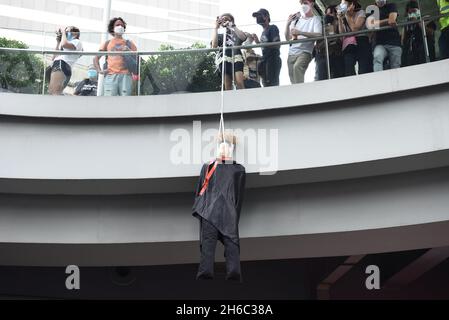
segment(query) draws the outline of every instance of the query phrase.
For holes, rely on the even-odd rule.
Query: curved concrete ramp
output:
[[[248,190],[240,225],[243,260],[276,259],[327,256],[336,256],[395,251],[444,246],[449,246],[449,197],[449,168],[371,178]],[[90,196],[50,196],[0,195],[1,216],[0,233],[0,264],[37,265],[62,265],[74,260],[81,265],[139,265],[191,263],[198,259],[198,237],[197,220],[190,215],[193,194],[168,194],[164,195]],[[222,261],[221,251],[216,257]]]
[[[266,163],[263,153],[255,162],[243,161],[249,174],[247,192],[240,226],[243,260],[275,259],[362,254],[444,246],[449,246],[449,110],[449,62],[441,61],[430,64],[366,75],[302,85],[227,93],[226,126],[247,134],[265,132],[266,136],[256,136],[256,142],[270,137],[270,130],[274,130],[275,157]],[[194,187],[202,160],[195,153],[207,144],[195,145],[206,129],[217,129],[218,120],[214,110],[218,92],[154,97],[104,98],[54,97],[1,94],[0,127],[0,264],[7,265],[141,265],[190,263],[198,260],[198,223],[190,214]],[[182,131],[190,138],[191,153],[187,164],[173,161],[174,136]],[[253,154],[252,145],[242,143],[245,153]]]

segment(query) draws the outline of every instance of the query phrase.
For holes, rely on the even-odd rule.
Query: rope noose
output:
[[[222,74],[221,95],[221,102],[220,115],[219,136],[221,132],[222,134],[223,144],[225,141],[225,136],[224,115],[224,105],[225,73],[226,54],[227,30],[226,28],[223,34],[223,38],[222,59]]]

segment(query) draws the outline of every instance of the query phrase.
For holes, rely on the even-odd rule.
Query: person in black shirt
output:
[[[424,42],[422,26],[420,22],[419,23],[411,24],[404,27],[404,31],[402,35],[403,52],[402,59],[402,66],[408,66],[425,63],[426,61],[426,54]],[[436,29],[436,24],[432,21],[430,21],[425,28],[430,61],[435,61],[435,46],[434,33]],[[405,15],[408,21],[417,21],[421,19],[421,15],[418,3],[416,0],[411,0],[406,4]]]
[[[336,78],[343,77],[345,73],[344,67],[345,65],[342,53],[342,43],[340,38],[333,38],[328,40],[329,66],[331,75],[330,78]],[[316,42],[315,51],[315,62],[316,64],[315,81],[325,80],[329,78],[328,72],[326,55],[327,53],[326,48],[326,44],[324,40],[320,40]],[[323,27],[323,32],[326,32],[326,35],[332,35],[338,32],[338,25],[336,5],[332,5],[326,8]]]
[[[97,96],[97,86],[98,82],[97,78],[98,78],[97,72],[94,66],[92,64],[87,71],[88,78],[87,78],[83,80],[78,83],[75,90],[74,95],[79,96]]]
[[[375,72],[384,70],[384,62],[386,58],[388,58],[390,67],[392,69],[401,67],[401,55],[402,57],[401,38],[397,26],[398,9],[394,3],[387,3],[387,0],[376,0],[376,4],[379,9],[379,20],[374,20],[373,25],[377,27],[381,27],[390,26],[391,28],[379,31],[375,33],[376,40],[373,54],[374,58],[373,63],[373,68]]]
[[[279,86],[279,78],[282,65],[282,61],[280,57],[280,45],[274,45],[273,46],[263,47],[262,52],[263,57],[258,68],[264,87],[275,86]],[[263,27],[263,32],[260,39],[253,33],[253,37],[256,43],[280,42],[280,37],[279,30],[276,25],[270,25],[271,20],[269,12],[265,9],[261,9],[251,15],[257,19],[257,23]]]

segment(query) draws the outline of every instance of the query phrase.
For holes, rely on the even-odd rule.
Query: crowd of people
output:
[[[74,95],[89,96],[93,96],[97,95],[98,87],[98,74],[104,75],[103,92],[103,96],[128,96],[132,94],[133,81],[135,81],[138,74],[138,66],[137,57],[132,55],[114,55],[106,56],[105,63],[100,67],[100,55],[94,57],[93,63],[89,68],[87,72],[87,78],[77,84]],[[76,55],[61,55],[54,57],[51,72],[49,88],[49,93],[53,95],[60,95],[69,82],[72,74],[71,70],[73,65],[80,56]],[[124,19],[119,16],[110,20],[107,29],[112,38],[101,44],[99,51],[115,52],[134,51],[138,51],[134,42],[124,37],[127,25]],[[57,31],[57,43],[56,50],[63,50],[82,51],[83,49],[80,39],[80,32],[78,28],[74,27],[66,27],[65,32]]]
[[[400,32],[397,26],[399,14],[396,4],[385,0],[375,0],[377,15],[365,11],[357,0],[344,0],[338,5],[332,5],[326,8],[324,16],[320,15],[314,0],[300,0],[299,11],[288,17],[284,33],[286,41],[305,39],[311,40],[290,44],[287,63],[289,77],[292,84],[304,82],[304,78],[311,61],[315,58],[315,81],[367,73],[425,63],[428,55],[430,61],[436,61],[435,46],[435,33],[437,26],[434,21],[425,22],[425,31],[421,23],[411,23],[422,19],[418,0],[410,0],[406,5],[404,15],[409,23]],[[226,58],[225,78],[228,83],[225,89],[230,89],[229,79],[232,74],[230,70],[234,69],[234,79],[239,79],[236,83],[237,89],[242,87],[241,77],[246,88],[274,86],[279,85],[279,76],[282,65],[279,45],[262,47],[262,56],[255,55],[254,50],[242,50],[227,51]],[[254,34],[246,34],[237,27],[232,14],[227,13],[217,18],[216,35],[219,27],[226,27],[227,46],[237,46],[245,44],[277,42],[281,40],[278,28],[270,23],[269,10],[261,9],[253,14],[257,23],[264,28],[260,39]],[[439,46],[441,59],[449,58],[448,50],[449,40],[449,17],[442,17],[439,21],[441,28]],[[437,0],[441,14],[449,13],[449,0]],[[330,36],[342,33],[342,37],[332,37],[326,41],[322,39],[324,34]],[[222,37],[219,43],[212,41],[212,47],[221,47]],[[381,30],[367,30],[368,25],[379,28]],[[220,56],[218,63],[218,70],[222,69]],[[313,41],[314,37],[321,40]]]
[[[433,21],[406,24],[400,33],[397,23],[400,14],[395,3],[388,0],[375,0],[376,12],[363,9],[358,0],[342,0],[340,4],[327,7],[323,16],[313,0],[300,0],[298,12],[290,15],[285,26],[284,35],[286,41],[305,39],[305,41],[290,43],[287,62],[289,78],[292,84],[303,83],[306,71],[311,61],[315,58],[315,81],[367,73],[419,64],[436,60],[435,35],[437,24]],[[271,23],[270,12],[264,8],[251,14],[263,29],[260,37],[256,34],[243,31],[237,26],[233,14],[227,13],[217,17],[211,43],[212,48],[228,47],[225,51],[219,51],[216,56],[217,73],[223,73],[225,90],[263,87],[278,86],[280,73],[283,63],[280,57],[280,44],[281,38],[279,28]],[[100,56],[96,56],[88,71],[88,77],[78,85],[75,95],[97,95],[97,74],[104,74],[103,96],[131,95],[133,82],[137,75],[137,57],[130,55],[106,55],[106,63],[100,67]],[[60,95],[71,78],[71,69],[79,56],[62,54],[54,57],[49,86],[50,94]],[[138,51],[134,42],[125,38],[126,22],[121,17],[110,19],[107,31],[113,38],[100,45],[99,51]],[[79,29],[75,27],[68,27],[63,31],[57,31],[57,50],[83,51]],[[444,16],[439,19],[440,28],[439,47],[439,59],[449,58],[449,16]],[[409,22],[421,21],[421,12],[417,0],[409,0],[405,9],[404,15]],[[252,49],[228,49],[232,47],[264,43],[260,55]],[[449,14],[449,0],[436,0],[441,14]],[[369,26],[380,28],[380,30],[371,29],[364,32]],[[327,41],[323,40],[323,35],[331,36]],[[223,33],[218,32],[222,28],[227,31]],[[343,34],[339,37],[333,36]]]

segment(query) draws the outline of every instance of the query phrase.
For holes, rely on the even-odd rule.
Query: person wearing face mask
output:
[[[192,215],[200,221],[200,262],[196,278],[200,280],[210,280],[214,278],[214,268],[215,250],[218,239],[224,245],[226,262],[226,280],[241,281],[239,228],[238,227],[245,189],[246,174],[244,166],[233,160],[233,150],[236,143],[236,137],[230,134],[225,134],[224,139],[220,133],[216,159],[203,165],[195,194],[194,204],[192,210]]]
[[[384,62],[388,57],[390,69],[398,68],[401,67],[401,58],[402,54],[401,39],[397,26],[398,9],[394,3],[387,3],[387,0],[376,0],[376,5],[379,9],[379,20],[373,20],[373,25],[377,27],[382,27],[391,26],[388,29],[375,32],[375,46],[373,52],[373,68],[374,72],[381,71],[384,69]]]
[[[402,35],[402,43],[403,49],[402,62],[402,66],[408,66],[425,63],[426,61],[426,55],[421,22],[414,24],[405,25]],[[432,21],[426,24],[426,29],[427,45],[428,45],[430,61],[435,61],[435,56],[434,33],[436,29],[436,24]],[[411,0],[406,5],[405,14],[407,18],[407,21],[414,21],[418,22],[421,18],[418,2],[415,0]]]
[[[282,61],[280,57],[280,45],[274,45],[261,48],[263,57],[259,65],[259,72],[262,77],[264,87],[275,86],[279,86],[279,78],[282,65]],[[254,33],[253,35],[254,39],[257,44],[261,43],[278,42],[280,41],[279,28],[275,25],[271,25],[270,13],[265,9],[261,9],[258,11],[253,13],[252,15],[256,20],[259,25],[263,27],[263,31],[260,40]]]
[[[87,78],[86,78],[80,82],[78,84],[75,90],[74,95],[79,96],[96,96],[97,94],[98,74],[94,66],[92,65],[88,68],[87,74]]]
[[[345,71],[345,76],[356,75],[356,62],[358,65],[358,74],[362,74],[372,72],[373,65],[372,48],[367,34],[358,34],[360,35],[347,36],[343,37],[342,43],[342,47],[344,59]],[[366,14],[357,0],[343,0],[337,9],[338,23],[340,33],[354,32],[366,29]]]
[[[288,19],[285,31],[285,37],[287,41],[304,39],[318,37],[322,35],[322,26],[321,19],[317,16],[314,15],[313,10],[314,0],[300,0],[300,9],[298,13],[290,15]],[[314,41],[308,41],[306,42],[295,43],[290,45],[288,60],[289,77],[292,84],[300,83],[304,83],[304,76],[309,65],[312,59],[312,54],[314,49],[315,43]]]
[[[50,80],[48,90],[51,95],[62,95],[64,89],[69,82],[72,74],[72,67],[79,58],[79,55],[59,55],[54,57],[51,69]],[[80,31],[77,27],[71,26],[65,28],[63,33],[60,28],[57,32],[57,41],[56,50],[69,51],[82,51],[83,47],[81,42],[79,39],[80,35]]]
[[[99,64],[100,56],[96,56],[93,61],[97,72],[105,75],[104,84],[104,96],[128,96],[132,94],[133,74],[138,72],[135,70],[130,70],[132,64],[128,63],[129,60],[134,61],[134,65],[138,65],[135,61],[136,57],[134,56],[110,55],[112,56],[107,56],[104,70],[101,69]],[[125,39],[123,36],[126,30],[126,23],[120,16],[115,18],[111,19],[108,25],[108,33],[114,37],[112,39],[107,41],[100,46],[100,51],[137,51],[137,48],[133,41]]]
[[[242,50],[244,62],[243,75],[244,73],[244,85],[246,89],[255,88],[261,88],[260,79],[261,81],[258,71],[258,66],[262,58],[261,56],[255,53],[254,49],[250,48]],[[242,45],[252,45],[254,41],[254,35],[249,33],[245,33],[248,39]]]
[[[233,78],[235,81],[235,85],[237,89],[244,89],[244,78],[243,73],[244,63],[242,53],[240,49],[226,49],[224,56],[222,50],[217,53],[215,62],[218,72],[221,73],[223,69],[223,61],[224,63],[224,84],[225,90],[233,90]],[[228,12],[218,17],[215,23],[215,31],[212,38],[211,47],[214,48],[223,47],[224,40],[227,48],[242,45],[246,38],[246,34],[236,26],[234,16]],[[225,28],[226,32],[225,35],[217,33],[221,27]]]
[[[340,38],[332,38],[328,40],[328,46],[330,70],[330,78],[338,78],[344,76],[344,62],[342,54],[342,43]],[[315,60],[316,64],[315,81],[325,80],[329,78],[328,73],[326,54],[326,45],[324,40],[320,40],[316,42],[315,53]],[[336,5],[327,6],[325,13],[323,30],[328,36],[333,35],[338,33],[338,25]]]

